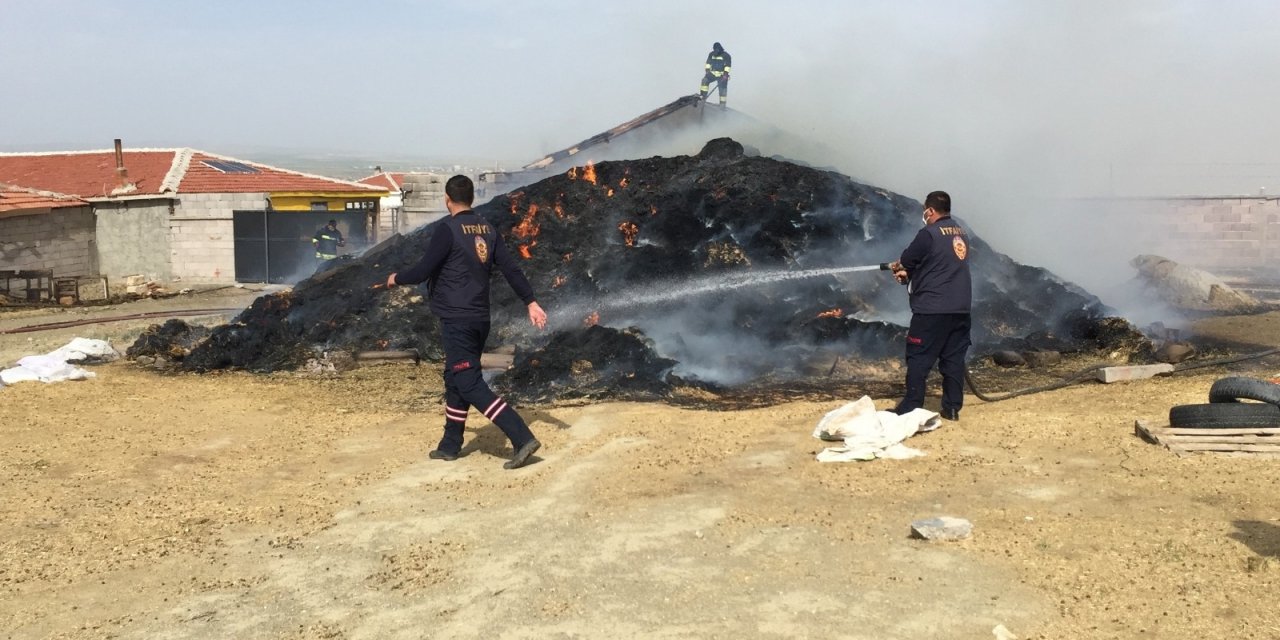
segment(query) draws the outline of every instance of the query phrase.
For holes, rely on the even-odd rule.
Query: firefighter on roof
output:
[[[702,79],[699,97],[704,99],[708,96],[710,82],[716,82],[719,96],[719,103],[722,107],[726,105],[727,99],[727,85],[729,80],[731,68],[731,55],[725,51],[720,43],[716,42],[706,60],[704,78]]]

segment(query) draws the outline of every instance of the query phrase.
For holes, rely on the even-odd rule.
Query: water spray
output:
[[[606,300],[574,303],[558,307],[556,311],[564,320],[557,324],[563,325],[568,318],[588,318],[584,323],[589,326],[598,322],[600,310],[614,310],[661,303],[709,294],[726,292],[747,287],[849,273],[892,270],[889,262],[869,265],[755,273],[722,274],[680,283],[661,282],[653,283],[632,292],[620,291]]]
[[[671,286],[661,286],[661,291],[629,297],[627,300],[605,306],[612,307],[659,303],[677,299],[711,293],[718,293],[751,286],[757,286],[795,280],[847,273],[883,270],[891,270],[888,262],[875,265],[811,269],[792,271],[779,271],[736,275],[718,276],[709,281],[697,281]]]

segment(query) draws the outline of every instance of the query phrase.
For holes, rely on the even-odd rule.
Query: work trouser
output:
[[[709,86],[712,82],[716,82],[719,98],[720,105],[724,105],[727,101],[727,91],[728,75],[722,72],[717,76],[712,70],[707,70],[701,83],[700,90],[700,96],[705,97],[709,91]]]
[[[534,437],[524,420],[501,398],[492,391],[482,377],[481,356],[490,328],[489,321],[442,321],[441,326],[442,343],[445,353],[445,368],[444,373],[446,409],[444,434],[437,449],[455,455],[461,451],[467,415],[470,408],[474,407],[497,426],[511,441],[513,448],[517,451]]]
[[[906,340],[906,390],[902,400],[895,409],[894,413],[903,414],[923,406],[927,378],[936,361],[943,379],[941,408],[945,411],[959,411],[963,403],[963,385],[967,349],[970,345],[971,314],[913,314]]]

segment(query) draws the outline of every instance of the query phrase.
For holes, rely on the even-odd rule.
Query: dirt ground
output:
[[[545,445],[535,464],[512,472],[500,468],[509,451],[496,428],[472,414],[465,456],[453,463],[426,459],[441,429],[440,375],[432,366],[382,365],[330,377],[242,374],[166,375],[124,363],[96,367],[93,381],[56,384],[26,383],[0,390],[0,628],[9,638],[803,638],[990,638],[1000,624],[1021,638],[1280,638],[1280,517],[1273,488],[1280,480],[1280,460],[1176,455],[1133,436],[1134,418],[1160,421],[1173,404],[1203,402],[1212,380],[1229,372],[1275,377],[1280,361],[1274,357],[1182,375],[1114,385],[1086,384],[990,404],[970,400],[961,421],[908,441],[928,455],[914,460],[822,464],[813,457],[824,445],[809,435],[822,414],[856,398],[835,396],[737,412],[626,403],[521,409]],[[1201,321],[1197,331],[1268,347],[1280,344],[1280,314]],[[64,333],[0,335],[3,360],[56,347],[75,336],[135,335],[142,327],[114,324]],[[962,543],[929,543],[908,538],[909,522],[938,514],[972,520],[975,536]],[[45,312],[0,317],[0,328],[63,319]]]

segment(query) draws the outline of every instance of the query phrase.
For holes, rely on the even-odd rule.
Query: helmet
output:
[[[713,45],[713,50],[716,52],[722,52],[723,50],[721,43],[717,42],[716,41]]]

